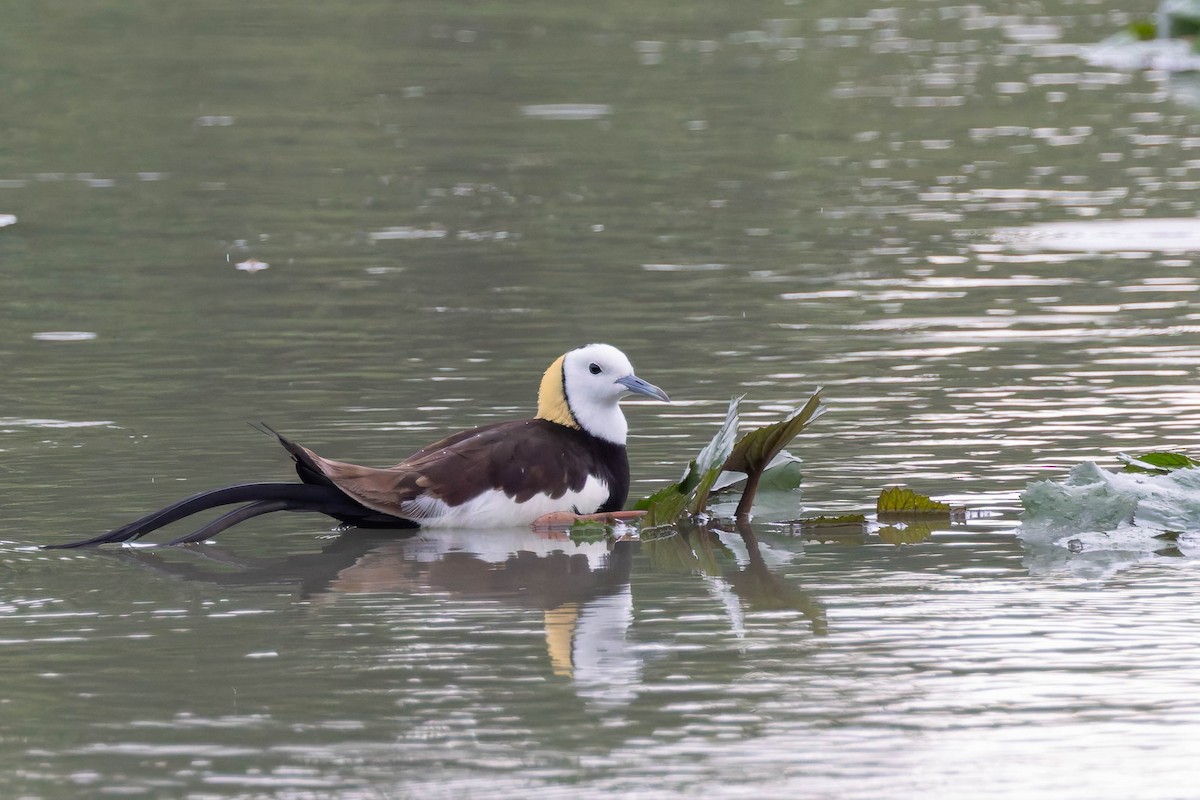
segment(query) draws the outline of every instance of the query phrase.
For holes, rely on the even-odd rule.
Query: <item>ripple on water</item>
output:
[[[1200,217],[1073,221],[1042,223],[1024,227],[994,229],[992,240],[1023,250],[1051,250],[1075,252],[1115,253],[1137,251],[1172,252],[1187,252],[1200,250]]]
[[[565,104],[534,104],[521,106],[520,111],[523,116],[535,119],[558,120],[592,120],[599,119],[609,116],[612,112],[612,106],[604,104],[580,104],[569,103]]]
[[[41,341],[64,342],[89,341],[96,339],[98,335],[94,332],[86,331],[46,331],[44,332],[37,332],[32,335],[33,340]]]

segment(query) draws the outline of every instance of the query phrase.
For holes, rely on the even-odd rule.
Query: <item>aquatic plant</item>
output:
[[[758,490],[770,470],[784,471],[794,476],[796,458],[784,455],[784,448],[811,423],[826,411],[818,388],[805,403],[779,422],[752,430],[735,441],[739,422],[738,411],[744,395],[732,399],[723,422],[712,439],[689,465],[680,481],[671,484],[637,503],[634,507],[647,512],[642,522],[644,528],[673,524],[686,514],[697,516],[706,510],[710,494],[723,473],[741,473],[745,484],[735,514],[739,518],[748,515]]]
[[[734,515],[735,524],[745,525],[760,488],[790,490],[799,487],[799,459],[783,449],[826,410],[819,388],[800,406],[778,422],[749,431],[735,441],[741,397],[732,399],[724,420],[710,442],[688,466],[680,480],[639,501],[635,507],[646,512],[640,523],[643,530],[680,525],[708,512],[709,497],[718,489],[742,487]],[[878,520],[886,524],[877,531],[881,539],[896,545],[920,542],[964,514],[966,510],[930,498],[904,486],[883,488],[875,504]],[[868,520],[862,513],[832,516],[817,515],[784,523],[806,536],[824,541],[862,541],[868,530]],[[594,536],[597,529],[580,525],[572,538]]]

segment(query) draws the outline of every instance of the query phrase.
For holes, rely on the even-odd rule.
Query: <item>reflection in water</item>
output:
[[[795,610],[811,623],[815,635],[828,633],[824,607],[809,594],[777,576],[771,569],[791,562],[791,554],[761,545],[748,521],[738,520],[733,531],[684,523],[668,529],[647,532],[642,539],[642,550],[649,555],[655,569],[666,572],[684,572],[702,575],[711,594],[726,609],[732,630],[740,636],[745,634],[742,604],[752,611]]]
[[[811,623],[814,634],[827,634],[826,612],[820,602],[771,570],[791,562],[793,554],[762,545],[747,522],[742,521],[731,531],[689,524],[647,532],[644,539],[577,543],[561,534],[545,534],[522,529],[491,531],[447,530],[380,536],[357,530],[343,534],[319,552],[275,558],[246,558],[214,545],[174,548],[130,547],[101,552],[175,578],[231,586],[279,584],[298,585],[303,596],[319,604],[331,602],[339,595],[432,591],[470,600],[488,599],[543,611],[547,662],[553,675],[572,680],[579,697],[604,705],[624,705],[634,699],[643,675],[643,647],[635,641],[635,585],[632,568],[636,551],[648,556],[652,572],[697,575],[739,639],[745,637],[745,611],[795,610]]]

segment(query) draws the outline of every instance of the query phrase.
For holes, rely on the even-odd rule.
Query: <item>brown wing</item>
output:
[[[318,474],[364,506],[405,519],[417,518],[420,498],[440,500],[451,506],[459,505],[487,490],[499,489],[519,503],[544,492],[554,497],[582,489],[591,473],[604,478],[613,493],[605,507],[623,504],[628,485],[628,471],[624,447],[606,443],[573,429],[540,419],[499,423],[459,433],[427,446],[399,464],[389,468],[372,468],[324,458],[303,447],[283,440],[297,462],[302,479],[311,482]]]

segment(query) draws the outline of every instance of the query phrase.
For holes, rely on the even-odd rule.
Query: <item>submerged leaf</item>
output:
[[[890,487],[882,491],[877,502],[877,513],[882,520],[885,516],[898,517],[916,517],[929,516],[943,518],[952,512],[952,507],[948,504],[933,500],[927,496],[915,492],[905,487]]]
[[[1178,469],[1198,467],[1200,463],[1181,453],[1155,451],[1135,457],[1120,452],[1117,457],[1124,465],[1124,471],[1154,474],[1165,474]]]

